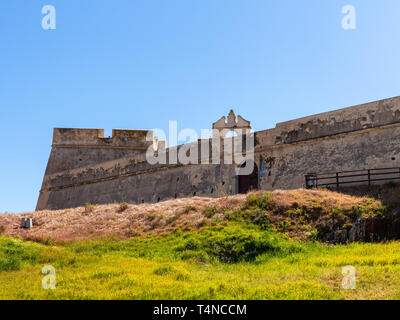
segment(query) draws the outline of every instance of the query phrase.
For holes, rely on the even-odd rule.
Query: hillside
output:
[[[260,192],[216,199],[192,198],[140,205],[113,204],[83,207],[65,210],[0,215],[0,227],[4,234],[0,236],[0,299],[245,299],[399,299],[400,249],[398,242],[360,243],[329,245],[314,240],[324,239],[337,229],[353,228],[359,219],[379,219],[388,210],[379,201],[364,197],[356,197],[323,190],[295,190],[290,191]],[[342,268],[349,265],[356,269],[356,290],[344,290]],[[56,271],[56,290],[43,290],[43,266],[51,266]],[[35,226],[30,230],[19,229],[21,217],[32,217]]]
[[[196,197],[171,200],[155,204],[130,205],[126,204],[90,205],[83,207],[52,211],[48,210],[17,214],[0,214],[0,230],[7,235],[35,241],[75,241],[91,239],[97,239],[111,236],[123,239],[146,235],[158,235],[178,230],[187,231],[194,230],[228,221],[249,220],[257,224],[267,224],[277,231],[288,234],[292,238],[296,240],[305,240],[333,232],[339,228],[350,228],[359,216],[382,216],[386,209],[380,202],[371,198],[351,196],[339,193],[323,190],[310,190],[301,189],[289,191],[260,192],[219,198],[206,198]],[[34,226],[32,230],[20,229],[20,220],[24,217],[32,217]]]

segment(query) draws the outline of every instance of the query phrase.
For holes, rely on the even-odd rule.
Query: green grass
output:
[[[176,232],[161,236],[155,236],[122,241],[111,239],[60,244],[30,242],[4,237],[0,239],[0,299],[7,299],[400,299],[400,243],[360,244],[329,246],[315,242],[293,243],[287,238],[269,229],[243,222],[230,222],[223,225],[205,228],[199,232]],[[357,272],[357,290],[342,290],[342,266],[353,265]],[[46,265],[53,265],[56,270],[57,289],[53,290],[43,290],[41,269]]]

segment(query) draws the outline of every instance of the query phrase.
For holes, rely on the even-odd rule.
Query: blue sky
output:
[[[104,128],[109,136],[112,128],[137,129],[168,128],[168,120],[178,120],[178,129],[189,128],[197,129],[207,128],[232,108],[251,122],[255,131],[270,128],[279,122],[375,100],[400,95],[400,19],[400,1],[393,0],[164,0],[1,0],[0,5],[0,145],[1,155],[0,211],[16,212],[34,210],[51,147],[52,129],[58,127]],[[357,30],[345,30],[341,27],[342,7],[349,4],[356,8]],[[42,7],[49,4],[56,8],[56,30],[42,30]]]

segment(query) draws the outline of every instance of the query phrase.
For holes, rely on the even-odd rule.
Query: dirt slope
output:
[[[8,235],[20,237],[27,239],[42,241],[49,239],[57,241],[72,241],[114,236],[124,239],[142,235],[167,233],[177,229],[184,230],[198,229],[204,226],[219,222],[228,218],[227,211],[231,215],[240,211],[246,204],[249,195],[236,195],[217,199],[213,198],[194,197],[183,199],[176,199],[154,204],[129,205],[125,210],[121,210],[121,204],[98,205],[91,208],[82,207],[53,211],[47,210],[35,212],[16,214],[0,214],[0,231]],[[318,208],[321,216],[338,209],[346,211],[362,206],[369,205],[380,206],[378,201],[322,190],[305,190],[301,189],[289,191],[278,190],[271,193],[274,207],[267,215],[275,226],[285,226],[287,233],[303,237],[298,233],[310,231],[303,225],[312,222],[301,218],[302,212],[297,209]],[[20,221],[24,217],[32,217],[34,226],[31,230],[20,229]],[[313,217],[314,223],[321,218]],[[262,195],[262,191],[255,194]]]

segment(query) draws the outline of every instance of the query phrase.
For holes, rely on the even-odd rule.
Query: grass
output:
[[[88,204],[84,207],[53,211],[49,210],[20,214],[0,214],[0,231],[8,235],[41,242],[50,241],[58,242],[97,239],[107,236],[117,236],[121,239],[129,239],[133,237],[147,235],[158,235],[176,230],[198,230],[204,226],[217,225],[222,221],[231,221],[245,217],[250,218],[258,224],[264,224],[265,228],[272,225],[280,232],[287,233],[290,237],[300,240],[308,240],[314,233],[316,228],[320,237],[331,230],[324,230],[326,226],[338,229],[351,228],[353,222],[360,216],[376,216],[383,215],[387,208],[379,201],[366,197],[355,197],[325,190],[301,190],[297,190],[251,193],[247,195],[238,195],[220,198],[207,198],[195,197],[184,199],[175,199],[154,204],[142,204],[138,205],[125,203],[119,204],[97,205]],[[22,217],[33,217],[34,228],[28,231],[18,228]]]
[[[155,204],[136,205],[120,204],[100,206],[87,205],[83,208],[33,213],[34,228],[30,230],[18,229],[20,215],[0,215],[0,226],[4,235],[0,237],[0,299],[229,299],[400,299],[400,242],[384,242],[377,244],[352,244],[332,246],[316,242],[324,231],[320,226],[326,220],[341,228],[348,227],[360,216],[382,216],[388,209],[379,201],[365,197],[354,197],[324,190],[295,190],[252,193],[248,195],[215,199],[192,198]],[[57,286],[56,290],[43,290],[41,269],[48,265],[55,267]],[[349,265],[356,268],[356,290],[342,289],[342,268]]]
[[[204,228],[199,232],[182,232],[178,231],[160,236],[151,236],[122,241],[112,238],[95,241],[70,242],[58,245],[37,243],[5,237],[0,238],[0,299],[7,299],[396,299],[400,298],[400,243],[357,244],[330,246],[315,242],[294,242],[282,235],[270,230],[264,230],[258,226],[235,222],[229,222],[224,225]],[[342,266],[351,265],[357,269],[357,290],[342,290]],[[56,268],[57,286],[56,290],[44,290],[41,285],[42,277],[41,271],[44,265],[52,265]]]
[[[90,213],[94,211],[95,209],[95,205],[94,205],[90,203],[86,203],[85,206],[85,213]]]

